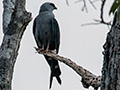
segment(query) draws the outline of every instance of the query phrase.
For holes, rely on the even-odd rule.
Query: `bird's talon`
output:
[[[41,51],[41,49],[39,49],[38,52],[39,54]]]
[[[46,50],[43,52],[48,53],[49,50]]]
[[[39,49],[37,47],[33,47],[37,50]]]

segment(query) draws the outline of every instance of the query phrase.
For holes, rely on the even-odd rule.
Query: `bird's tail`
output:
[[[59,84],[61,84],[61,78],[60,77],[61,73],[59,65],[57,60],[52,59],[51,57],[45,56],[46,59],[50,67],[51,71],[50,80],[50,84],[49,88],[53,87],[52,86],[53,77],[57,77],[56,78]]]

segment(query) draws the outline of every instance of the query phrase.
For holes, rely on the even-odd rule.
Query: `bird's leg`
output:
[[[41,50],[44,50],[44,46],[43,44]]]
[[[48,44],[46,49],[45,52],[46,54],[49,50],[49,44]]]
[[[40,47],[38,51],[40,53],[43,49],[44,51],[44,46],[43,44],[41,49]]]

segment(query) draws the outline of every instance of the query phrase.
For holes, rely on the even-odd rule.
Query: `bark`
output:
[[[20,42],[22,38],[24,32],[26,28],[26,27],[31,20],[32,20],[31,15],[31,13],[27,12],[25,9],[25,0],[3,0],[4,11],[3,12],[3,31],[4,35],[2,44],[0,48],[0,90],[11,90],[11,85],[14,68],[14,64],[15,66],[16,59],[18,55],[18,51],[20,46]]]
[[[102,72],[101,88],[101,90],[120,90],[120,27],[119,29],[120,25],[120,19],[119,21],[116,15],[118,14],[115,14],[115,16],[113,24],[110,31],[108,32],[106,41],[103,47],[104,47],[104,58]]]

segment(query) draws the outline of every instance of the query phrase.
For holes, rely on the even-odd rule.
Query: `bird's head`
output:
[[[43,4],[42,5],[40,8],[40,12],[48,11],[52,12],[55,8],[56,9],[58,8],[52,3],[48,2]]]

